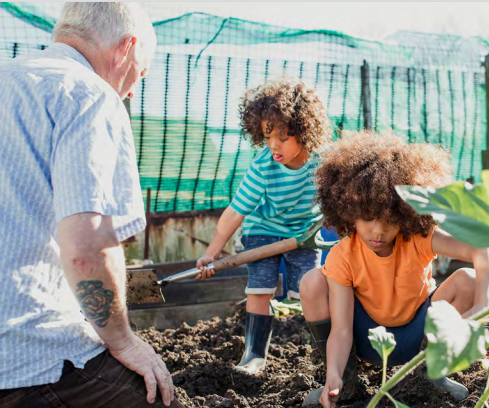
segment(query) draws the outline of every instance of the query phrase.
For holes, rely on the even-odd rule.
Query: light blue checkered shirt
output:
[[[72,47],[58,43],[43,51],[24,57],[20,57],[0,66],[1,107],[0,112],[0,383],[1,390],[55,382],[60,378],[64,360],[70,360],[78,367],[83,367],[86,362],[103,351],[105,347],[90,324],[86,322],[61,270],[56,231],[58,222],[65,217],[82,212],[95,212],[112,216],[118,239],[123,240],[145,228],[144,210],[129,118],[120,98],[110,86],[95,73],[85,58]]]

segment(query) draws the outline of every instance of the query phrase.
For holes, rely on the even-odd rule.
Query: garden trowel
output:
[[[323,222],[322,217],[310,228],[298,237],[288,238],[275,243],[256,248],[216,260],[213,264],[206,265],[216,271],[223,270],[284,253],[299,248],[316,248],[324,250],[328,250],[338,242],[337,240],[333,241],[324,241],[320,233]],[[196,267],[173,275],[158,280],[154,269],[150,269],[127,271],[127,281],[128,285],[127,300],[128,304],[134,304],[155,303],[164,301],[164,297],[161,289],[170,284],[185,279],[195,278],[202,271]]]

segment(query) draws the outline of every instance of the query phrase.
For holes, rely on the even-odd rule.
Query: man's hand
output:
[[[168,407],[174,399],[174,389],[171,376],[165,364],[162,360],[155,352],[151,346],[139,338],[133,333],[125,347],[120,349],[108,348],[112,356],[129,369],[143,376],[147,390],[147,400],[151,405],[155,400],[158,386],[162,395],[163,403]]]
[[[206,266],[210,263],[214,262],[216,260],[211,256],[207,255],[203,255],[202,257],[198,259],[196,263],[196,267],[200,269],[202,272],[201,274],[197,275],[195,279],[198,280],[203,279],[207,279],[212,277],[216,274],[215,273],[214,269],[211,269]]]
[[[319,401],[323,408],[336,408],[336,404],[343,386],[343,381],[338,377],[327,376],[327,380],[322,394]]]

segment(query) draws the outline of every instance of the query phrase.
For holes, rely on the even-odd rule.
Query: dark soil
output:
[[[261,375],[254,377],[233,371],[232,367],[239,362],[244,349],[244,309],[239,309],[233,317],[223,320],[216,318],[201,322],[192,327],[184,324],[178,329],[161,332],[152,329],[140,331],[138,335],[152,345],[163,358],[172,374],[178,400],[188,407],[250,408],[255,407],[278,408],[298,408],[309,391],[324,385],[325,371],[313,346],[302,315],[281,316],[275,319],[273,335],[266,369]],[[412,408],[431,407],[474,407],[485,387],[487,379],[486,373],[479,362],[467,370],[451,377],[468,387],[470,394],[467,399],[457,404],[451,401],[448,395],[437,392],[427,381],[410,374],[391,390],[391,396]],[[380,386],[382,375],[381,369],[359,361],[360,386],[355,400],[341,402],[337,406],[353,408],[365,407]],[[378,407],[394,406],[387,398],[383,398]],[[388,371],[389,378],[396,368]]]

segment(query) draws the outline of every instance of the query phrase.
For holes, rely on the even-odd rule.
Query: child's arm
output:
[[[214,276],[215,272],[213,269],[204,268],[205,265],[212,262],[218,258],[222,250],[231,237],[242,223],[244,216],[239,214],[229,206],[228,206],[219,219],[214,236],[205,253],[202,257],[197,260],[196,266],[203,271],[201,274],[197,275],[196,279],[207,278]]]
[[[329,406],[325,404],[326,400],[334,402],[335,398],[331,399],[336,390],[341,391],[343,384],[341,380],[349,357],[353,339],[354,292],[352,286],[346,286],[336,283],[333,279],[327,278],[329,289],[329,304],[332,327],[331,331],[327,344],[327,378],[325,388],[321,398],[324,406]]]
[[[439,228],[436,228],[433,235],[432,242],[432,251],[437,254],[447,256],[456,259],[473,263],[476,272],[474,304],[471,309],[464,313],[463,317],[468,317],[481,310],[489,305],[489,248],[477,248],[461,242]]]

